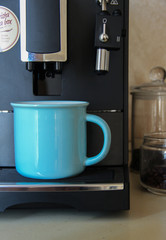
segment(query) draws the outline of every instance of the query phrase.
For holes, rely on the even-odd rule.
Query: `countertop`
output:
[[[139,175],[135,173],[130,173],[131,195],[131,205],[129,211],[113,212],[106,213],[100,212],[83,212],[73,209],[7,209],[4,213],[0,213],[0,239],[7,240],[11,239],[18,240],[65,240],[79,240],[108,240],[112,239],[123,240],[121,239],[130,240],[142,240],[146,239],[155,240],[166,240],[166,196],[160,196],[150,193],[141,187],[139,183]]]

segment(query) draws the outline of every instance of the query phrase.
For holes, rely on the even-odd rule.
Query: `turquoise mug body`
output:
[[[104,159],[110,149],[111,139],[111,133],[108,124],[101,118],[95,115],[89,114],[86,113],[86,109],[89,103],[81,101],[34,101],[32,102],[21,102],[11,103],[14,110],[14,133],[15,155],[15,160],[16,170],[22,175],[26,177],[40,179],[59,179],[74,176],[83,172],[86,166],[89,166],[97,163]],[[104,138],[103,148],[99,154],[95,156],[87,158],[86,153],[87,144],[86,129],[86,125],[87,121],[92,122],[100,126],[103,132]]]

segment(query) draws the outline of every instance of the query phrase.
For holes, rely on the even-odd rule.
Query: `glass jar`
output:
[[[150,78],[151,82],[138,86],[133,87],[131,91],[132,97],[132,154],[131,169],[135,171],[139,171],[140,167],[140,149],[143,141],[144,135],[156,132],[161,132],[166,131],[166,85],[165,81],[166,74],[165,70],[161,67],[156,67],[151,70],[150,74]]]
[[[140,175],[141,185],[151,192],[158,194],[166,194],[166,132],[158,132],[160,133],[155,133],[146,135],[145,134],[143,143],[141,147],[141,154],[140,171]]]

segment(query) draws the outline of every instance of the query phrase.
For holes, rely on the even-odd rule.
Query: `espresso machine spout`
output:
[[[26,69],[34,74],[32,75],[33,81],[33,93],[36,95],[60,95],[61,93],[59,86],[62,85],[61,81],[61,77],[58,75],[62,73],[62,62],[66,62],[67,58],[67,0],[48,0],[47,5],[44,0],[37,1],[31,0],[20,0],[20,11],[21,33],[21,60],[26,63]]]

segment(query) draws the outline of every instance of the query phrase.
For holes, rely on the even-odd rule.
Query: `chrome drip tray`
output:
[[[75,177],[58,180],[38,180],[34,179],[26,178],[17,173],[16,168],[0,168],[0,192],[66,192],[101,191],[124,190],[124,171],[122,167],[88,167],[83,173]]]

